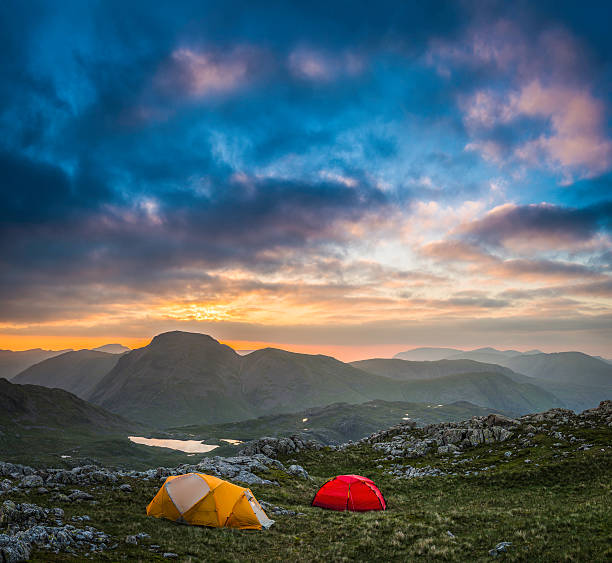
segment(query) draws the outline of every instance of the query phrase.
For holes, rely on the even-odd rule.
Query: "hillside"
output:
[[[362,403],[373,398],[391,400],[397,397],[398,386],[387,378],[373,376],[329,356],[300,354],[270,348],[255,351],[242,358],[241,382],[243,391],[248,401],[262,413],[296,411],[306,407],[323,406],[340,401],[351,403]]]
[[[23,351],[0,350],[0,378],[11,379],[22,371],[30,366],[49,358],[68,352],[69,350],[53,351],[39,348]]]
[[[403,381],[369,373],[328,356],[299,354],[275,349],[263,349],[244,356],[204,334],[173,332],[159,335],[147,346],[121,356],[115,367],[99,382],[90,396],[91,401],[119,414],[159,427],[239,421],[280,412],[295,412],[340,402],[357,404],[376,399],[394,401],[450,403],[465,400],[484,406],[512,412],[526,412],[533,408],[544,408],[560,404],[555,397],[534,386],[526,386],[501,374],[497,383],[494,374],[482,373],[482,385],[477,374],[446,379],[434,384],[426,381]]]
[[[353,366],[373,374],[404,381],[423,379],[435,379],[444,376],[465,373],[475,373],[482,372],[503,374],[519,382],[532,382],[529,378],[513,372],[511,369],[495,364],[490,364],[469,360],[410,361],[399,359],[370,359],[351,362]]]
[[[591,356],[578,352],[561,352],[563,353],[541,354],[528,356],[509,358],[505,365],[516,371],[532,377],[567,384],[593,386],[612,387],[612,365]]]
[[[405,397],[410,397],[410,401],[444,404],[459,401],[468,401],[477,405],[496,409],[516,415],[531,411],[563,406],[562,402],[551,393],[535,385],[528,383],[519,383],[507,376],[500,373],[489,373],[485,372],[449,375],[430,380],[416,380],[404,383],[405,387]]]
[[[90,350],[80,350],[62,354],[43,361],[28,368],[13,378],[13,383],[41,385],[47,387],[64,389],[84,399],[88,399],[93,389],[97,384],[117,363],[120,355]]]
[[[93,458],[111,464],[124,463],[140,467],[148,463],[181,463],[187,456],[166,450],[132,444],[127,438],[128,434],[140,434],[149,432],[147,427],[127,420],[80,399],[74,395],[61,389],[51,389],[35,385],[19,385],[2,378],[0,382],[0,460],[32,464],[51,463],[68,464],[79,459],[89,464]]]

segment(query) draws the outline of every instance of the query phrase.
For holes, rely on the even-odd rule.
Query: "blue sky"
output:
[[[0,345],[7,348],[72,347],[115,340],[134,345],[165,329],[198,330],[245,347],[272,344],[298,350],[320,350],[348,358],[388,353],[414,345],[495,346],[555,350],[578,349],[606,355],[612,333],[612,215],[611,44],[607,26],[612,14],[607,3],[554,3],[390,2],[254,3],[34,2],[4,2],[0,22],[0,166],[3,207],[0,213]]]

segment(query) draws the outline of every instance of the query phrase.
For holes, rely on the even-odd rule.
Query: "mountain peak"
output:
[[[222,344],[212,337],[206,334],[182,331],[170,331],[168,332],[160,333],[153,338],[150,344],[151,345],[185,342],[198,342],[202,344],[207,343],[214,343],[220,345]]]
[[[93,351],[109,353],[114,354],[122,354],[130,351],[130,348],[117,343],[109,343],[111,344],[106,344],[92,349]]]

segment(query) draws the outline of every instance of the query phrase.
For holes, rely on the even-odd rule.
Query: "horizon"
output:
[[[490,346],[500,349],[578,350],[594,356],[611,357],[612,323],[612,40],[608,30],[612,6],[599,2],[587,9],[573,3],[404,3],[390,0],[374,5],[337,2],[257,5],[248,3],[153,5],[139,1],[26,5],[12,0],[0,6],[0,132],[0,194],[0,349],[88,349],[113,341],[137,348],[158,333],[174,330],[197,331],[246,349],[268,346],[348,360],[389,356],[406,349],[428,346],[467,349]]]
[[[236,341],[219,339],[211,334],[180,330],[177,332],[185,332],[210,336],[221,344],[227,345],[237,352],[251,352],[267,348],[280,349],[295,353],[330,356],[344,362],[349,362],[376,358],[387,359],[392,358],[399,353],[416,349],[429,348],[433,349],[442,348],[453,348],[459,351],[464,352],[490,348],[500,351],[514,350],[521,353],[537,350],[545,354],[575,352],[588,354],[582,350],[575,349],[559,350],[544,350],[536,346],[531,348],[499,347],[485,345],[468,348],[450,345],[398,346],[392,345],[383,348],[384,353],[377,355],[376,350],[382,350],[380,346],[365,347],[374,353],[365,352],[363,346],[359,351],[349,346],[342,348],[334,347],[283,344],[252,341]],[[88,346],[70,346],[58,348],[45,348],[38,346],[19,349],[0,348],[0,351],[11,351],[18,352],[39,349],[51,351],[70,351],[89,350],[106,345],[121,345],[133,350],[146,347],[157,334],[152,337],[121,342],[97,340],[89,342]],[[599,356],[605,359],[609,359],[605,355],[587,354],[593,356]],[[130,341],[131,345],[125,343]]]

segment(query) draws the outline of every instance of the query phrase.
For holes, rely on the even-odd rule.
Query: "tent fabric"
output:
[[[371,479],[357,475],[339,475],[324,484],[316,494],[312,502],[312,506],[335,510],[343,511],[347,510],[352,511],[386,510],[386,502],[382,494]]]
[[[243,488],[213,476],[199,473],[186,474],[168,477],[147,508],[147,515],[193,525],[247,529],[260,529],[270,527],[274,522],[265,513],[249,489]]]

